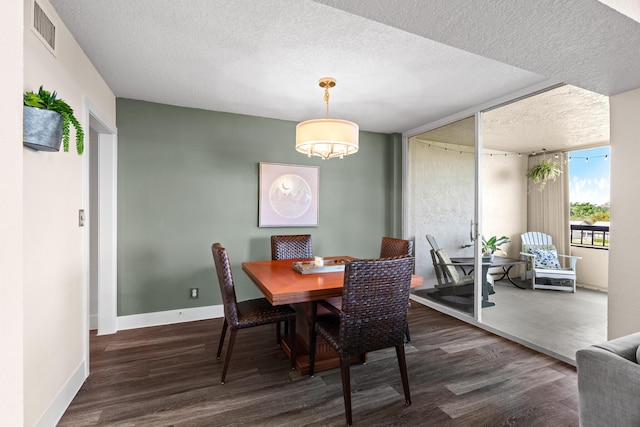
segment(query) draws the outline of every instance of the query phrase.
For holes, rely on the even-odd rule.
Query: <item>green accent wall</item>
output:
[[[226,247],[231,260],[238,300],[262,296],[242,270],[241,263],[245,261],[270,259],[270,235],[275,234],[312,234],[314,255],[349,255],[364,258],[378,257],[381,236],[401,236],[401,137],[397,133],[392,135],[360,131],[360,152],[341,160],[310,158],[294,151],[295,122],[186,108],[119,98],[116,103],[118,135],[118,316],[222,304],[210,248],[213,242],[220,242]],[[258,228],[259,162],[319,166],[319,227]],[[200,289],[200,299],[189,299],[189,288]]]

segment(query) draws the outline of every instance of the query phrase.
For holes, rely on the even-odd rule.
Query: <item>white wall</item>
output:
[[[638,142],[640,133],[640,88],[610,97],[611,133],[611,244],[609,255],[608,332],[609,339],[640,331],[640,281],[637,274],[637,268],[640,243],[640,232],[639,221],[640,203],[638,197],[638,183],[640,179],[640,170],[637,165],[640,158],[640,146]]]
[[[429,252],[431,248],[426,239],[426,233],[433,235],[441,247],[445,248],[450,256],[473,256],[473,248],[461,249],[462,245],[469,243],[469,225],[474,216],[474,162],[473,147],[465,147],[437,142],[438,147],[447,147],[448,151],[441,148],[431,147],[426,142],[417,142],[411,138],[408,147],[408,237],[415,239],[416,274],[423,276],[426,284],[435,284],[436,280]],[[461,154],[461,150],[467,151]]]
[[[603,291],[607,292],[608,288],[609,254],[609,250],[596,249],[585,247],[571,246],[571,255],[583,257],[577,261],[576,271],[577,283],[587,288]]]
[[[482,159],[482,224],[484,236],[488,238],[495,235],[499,237],[506,234],[512,242],[500,247],[501,250],[506,251],[508,256],[512,258],[520,258],[521,243],[520,236],[527,229],[527,179],[525,174],[527,165],[527,160],[526,156],[519,157],[510,153],[506,154],[485,149]]]
[[[78,378],[84,377],[87,332],[84,312],[86,304],[84,274],[85,258],[84,238],[85,228],[78,227],[78,210],[86,208],[83,198],[83,163],[86,157],[77,155],[72,141],[69,152],[49,153],[23,149],[24,209],[24,369],[25,407],[24,424],[28,426],[54,421],[66,397],[77,385]],[[82,97],[86,96],[115,123],[115,97],[46,0],[38,1],[56,27],[56,56],[52,55],[30,29],[31,0],[24,0],[24,90],[37,90],[40,85],[49,90],[54,90],[71,105],[81,123],[85,116]],[[88,137],[89,123],[82,123]]]
[[[22,160],[22,109],[23,65],[22,39],[23,29],[23,8],[21,2],[4,2],[0,16],[0,50],[2,58],[2,78],[0,78],[0,91],[6,99],[0,105],[0,235],[2,239],[0,246],[0,424],[10,426],[22,426],[24,417],[23,386],[24,382],[23,365],[23,254],[22,249],[23,245]]]

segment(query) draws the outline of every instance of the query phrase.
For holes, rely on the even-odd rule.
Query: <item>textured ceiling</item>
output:
[[[487,1],[471,2],[456,0],[405,1],[215,0],[50,0],[55,9],[116,96],[189,107],[297,121],[323,117],[325,111],[318,79],[327,75],[337,78],[338,86],[331,91],[330,116],[355,121],[363,130],[389,133],[406,131],[534,85],[563,81],[607,95],[640,86],[640,24],[594,0]],[[526,111],[536,114],[533,106]]]
[[[483,116],[483,142],[485,147],[503,151],[522,152],[534,151],[539,152],[543,149],[550,151],[568,151],[572,149],[609,144],[609,103],[607,97],[572,86],[566,85],[487,112]],[[535,110],[535,115],[529,112]]]
[[[482,115],[483,147],[495,150],[528,154],[545,150],[549,152],[560,151],[569,151],[573,149],[605,145],[609,143],[609,105],[607,97],[569,85],[565,85],[486,112]],[[420,140],[472,146],[475,142],[475,123],[472,117],[415,136]]]
[[[402,0],[316,0],[319,2],[448,45],[605,95],[612,95],[640,87],[640,23],[597,0],[508,0],[483,0],[479,1],[453,0],[406,1]],[[608,0],[612,4],[621,2]]]

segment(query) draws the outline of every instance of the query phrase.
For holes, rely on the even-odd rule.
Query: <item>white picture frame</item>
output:
[[[318,227],[319,207],[319,166],[294,165],[260,162],[259,167],[259,227]]]

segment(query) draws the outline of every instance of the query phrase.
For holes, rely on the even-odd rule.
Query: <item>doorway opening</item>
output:
[[[84,345],[87,377],[89,373],[90,359],[90,329],[96,329],[98,334],[109,334],[117,332],[117,287],[116,283],[117,267],[117,197],[117,128],[90,99],[84,98],[85,121],[88,125],[88,142],[83,161],[83,180],[86,184],[84,190],[86,229],[84,237],[85,255],[85,328],[86,332]]]

